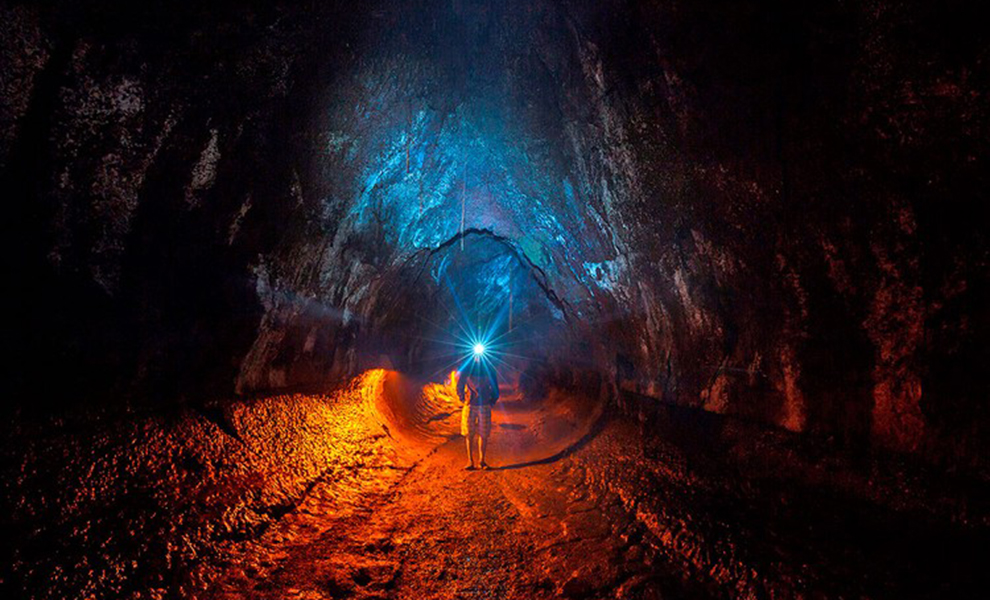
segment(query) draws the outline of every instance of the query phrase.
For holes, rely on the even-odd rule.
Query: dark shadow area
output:
[[[495,471],[508,470],[523,469],[534,466],[551,464],[572,455],[577,452],[591,441],[603,430],[607,423],[607,418],[603,412],[592,423],[589,430],[576,441],[550,456],[544,458],[506,465],[499,465],[491,468]]]
[[[498,426],[503,429],[515,431],[519,431],[524,429],[528,426],[521,424],[502,423]]]

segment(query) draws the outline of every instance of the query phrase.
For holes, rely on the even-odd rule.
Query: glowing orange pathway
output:
[[[578,491],[584,486],[584,469],[562,455],[588,434],[598,414],[596,403],[565,402],[555,396],[531,406],[509,389],[495,411],[491,451],[492,472],[464,472],[464,446],[456,435],[459,405],[454,394],[455,378],[417,390],[395,373],[378,370],[366,373],[355,388],[360,402],[351,427],[372,428],[382,425],[401,448],[396,451],[414,461],[409,467],[374,470],[374,480],[350,487],[350,494],[341,494],[335,481],[316,485],[304,502],[257,543],[247,547],[212,592],[219,597],[278,598],[396,597],[403,598],[505,597],[553,597],[558,587],[551,582],[570,580],[577,557],[599,555],[602,543],[623,543]],[[603,562],[595,569],[616,569]]]
[[[353,441],[342,444],[341,466],[316,484],[301,503],[259,538],[227,553],[226,568],[206,596],[220,598],[508,599],[605,598],[813,597],[820,590],[836,590],[836,597],[910,597],[911,575],[938,573],[937,569],[919,570],[917,564],[948,565],[978,573],[979,555],[966,552],[966,534],[950,534],[948,529],[919,530],[909,513],[889,508],[887,501],[924,510],[926,490],[879,489],[872,479],[856,489],[856,469],[829,455],[844,494],[857,495],[844,501],[837,487],[799,461],[806,449],[784,434],[718,418],[677,417],[673,412],[642,422],[603,414],[597,401],[556,391],[532,403],[507,388],[496,409],[490,451],[491,471],[464,471],[464,444],[456,433],[458,405],[452,379],[422,388],[396,374],[378,370],[363,374],[337,401],[347,406],[339,435]],[[868,555],[850,548],[882,548]]]

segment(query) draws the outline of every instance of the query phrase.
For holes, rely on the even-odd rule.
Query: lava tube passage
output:
[[[11,1],[0,3],[0,195],[6,312],[0,468],[0,598],[534,600],[985,598],[990,587],[990,378],[990,231],[980,217],[990,200],[990,35],[977,3],[612,0],[240,0],[233,2]]]

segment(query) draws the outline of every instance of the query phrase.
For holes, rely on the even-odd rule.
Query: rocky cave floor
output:
[[[429,424],[446,433],[405,457],[395,448],[403,439],[396,420],[384,434],[375,407],[385,374],[365,375],[337,396],[284,395],[227,410],[228,434],[203,417],[111,427],[90,439],[71,430],[27,443],[7,440],[5,494],[17,496],[5,521],[14,573],[3,575],[4,597],[251,598],[630,598],[983,598],[990,580],[986,564],[990,538],[990,486],[984,476],[923,466],[898,455],[863,453],[854,458],[834,442],[794,435],[732,418],[628,398],[624,410],[589,411],[560,391],[534,406],[509,391],[495,412],[489,471],[465,471],[466,456],[449,390]]]
[[[565,435],[572,426],[551,412],[526,409],[511,399],[496,413],[489,471],[465,472],[465,452],[461,437],[442,444],[408,470],[382,470],[376,489],[356,502],[342,503],[331,482],[316,485],[300,505],[257,541],[246,544],[226,561],[209,596],[220,598],[782,598],[787,597],[832,598],[980,597],[986,588],[987,511],[967,497],[965,510],[946,497],[953,492],[949,479],[921,481],[905,467],[868,459],[853,467],[824,450],[817,456],[767,452],[771,440],[747,441],[747,427],[708,417],[666,415],[643,424],[620,418],[605,418],[573,445],[551,457],[540,451],[540,441]],[[959,510],[971,511],[961,523]]]

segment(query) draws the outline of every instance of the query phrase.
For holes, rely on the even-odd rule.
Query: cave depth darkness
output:
[[[118,0],[0,0],[0,178],[5,305],[0,493],[0,596],[7,598],[616,598],[985,598],[990,587],[990,350],[990,238],[984,213],[990,194],[990,35],[975,3],[904,1],[449,0],[125,2]],[[489,441],[486,470],[466,470],[470,413]],[[494,370],[497,388],[478,392],[477,364]]]

